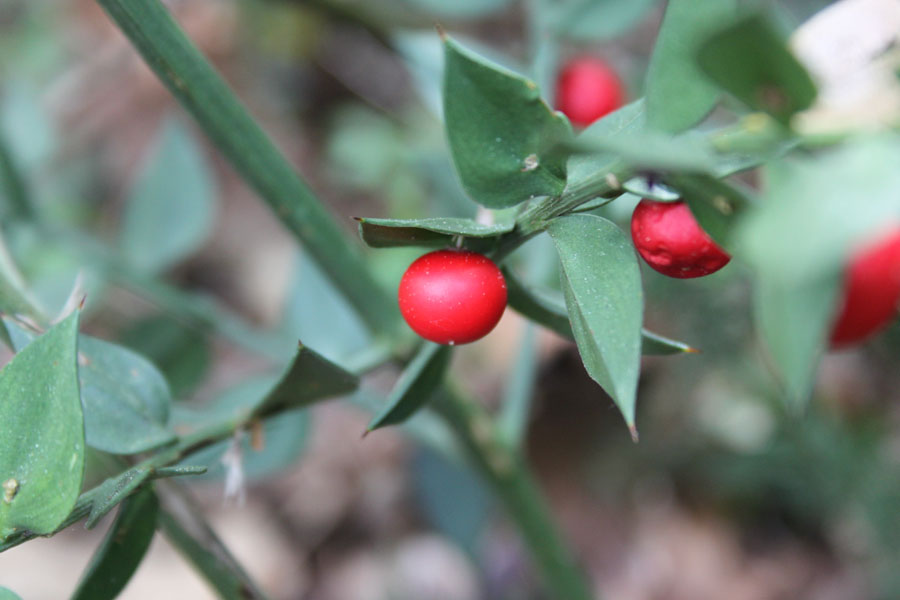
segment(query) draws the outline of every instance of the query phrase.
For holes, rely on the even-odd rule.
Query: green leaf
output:
[[[99,520],[125,499],[136,489],[150,477],[152,471],[149,467],[141,466],[136,466],[114,477],[108,478],[97,487],[88,517],[85,524],[86,529],[93,528]]]
[[[303,340],[324,357],[340,364],[350,356],[361,353],[373,343],[367,328],[348,301],[332,284],[308,255],[297,253],[296,265],[281,321],[278,330],[290,339],[292,349],[296,339]]]
[[[509,207],[539,196],[555,196],[564,189],[566,178],[566,159],[554,146],[572,137],[572,130],[564,116],[555,112],[541,99],[536,84],[463,48],[448,37],[445,41],[444,106],[445,124],[452,157],[463,187],[474,201],[491,208]]]
[[[397,381],[387,401],[386,406],[372,419],[366,431],[370,432],[382,427],[402,423],[422,407],[431,397],[436,389],[440,386],[450,362],[453,347],[430,343],[425,344]]]
[[[497,237],[512,230],[515,222],[503,222],[492,225],[484,225],[470,219],[458,218],[433,218],[404,220],[361,218],[359,222],[360,237],[371,247],[380,248],[403,246],[427,246],[442,247],[452,245],[455,236],[480,239]]]
[[[630,428],[634,427],[636,393],[640,368],[643,297],[639,267],[633,247],[623,232],[611,222],[593,215],[569,215],[553,220],[547,228],[557,247],[563,268],[562,285],[575,339],[588,374],[615,400]]]
[[[568,151],[574,154],[583,154],[588,156],[586,163],[590,164],[594,174],[602,169],[608,169],[617,159],[634,168],[656,171],[671,171],[709,173],[716,173],[721,163],[732,160],[731,157],[719,156],[706,138],[700,135],[688,134],[676,137],[653,131],[639,130],[630,132],[627,136],[602,137],[596,136],[579,136],[576,140],[565,145]],[[573,174],[571,181],[576,181]]]
[[[521,280],[507,269],[503,269],[507,285],[509,307],[527,318],[547,328],[568,339],[575,339],[564,300],[546,290],[527,287]],[[696,349],[684,343],[641,328],[642,341],[641,350],[643,355],[670,355],[682,353],[695,353]]]
[[[117,345],[82,334],[79,339],[79,379],[84,417],[86,443],[91,447],[115,454],[133,454],[149,450],[174,441],[176,435],[166,427],[171,397],[164,378],[152,364],[141,356]],[[4,318],[3,323],[13,342],[14,349],[19,352],[35,339],[35,334],[8,318]]]
[[[721,29],[709,37],[700,46],[697,55],[698,65],[711,79],[753,109],[767,112],[784,125],[788,125],[793,114],[811,106],[816,96],[816,87],[808,73],[787,48],[785,39],[776,26],[764,14],[752,13]]]
[[[287,369],[280,377],[277,383],[254,409],[254,415],[264,416],[290,408],[297,408],[307,406],[324,399],[347,394],[355,390],[358,384],[358,378],[300,343],[297,352]]]
[[[509,4],[512,0],[454,0],[450,2],[443,0],[404,0],[405,3],[426,12],[430,15],[452,19],[472,19],[486,16],[499,11]]]
[[[164,121],[152,150],[147,157],[126,203],[121,238],[121,247],[124,258],[137,269],[149,272],[160,272],[176,264],[197,250],[211,233],[215,212],[216,193],[213,175],[199,147],[183,125],[175,119],[169,118]]]
[[[784,384],[792,409],[801,410],[809,399],[819,361],[824,352],[831,322],[834,317],[841,279],[837,274],[812,280],[785,282],[770,278],[764,273],[757,279],[755,298],[755,317],[757,326]]]
[[[764,170],[766,182],[760,204],[743,218],[734,238],[740,255],[752,265],[779,281],[811,281],[842,269],[852,249],[879,232],[884,225],[900,217],[900,137],[893,134],[859,138],[813,156],[780,162]]]
[[[285,411],[267,419],[263,422],[260,439],[263,448],[254,448],[249,435],[240,440],[244,469],[249,479],[256,479],[273,474],[292,465],[305,448],[310,426],[309,412],[301,408]],[[277,383],[277,378],[272,376],[257,376],[244,381],[223,393],[212,402],[194,410],[176,406],[175,418],[183,424],[190,426],[206,426],[212,421],[246,420],[246,415],[267,396]],[[227,439],[192,454],[183,461],[183,465],[204,465],[208,471],[203,479],[214,480],[225,476],[225,467],[220,460],[235,440]]]
[[[83,336],[80,342],[80,362],[79,373],[85,416],[85,431],[87,443],[92,447],[115,454],[132,454],[149,450],[174,441],[176,435],[166,427],[171,399],[167,383],[162,374],[145,358],[125,348],[99,339]]]
[[[5,433],[0,438],[0,541],[23,529],[40,534],[51,533],[62,523],[75,505],[82,483],[84,467],[84,430],[77,369],[78,312],[76,311],[14,357],[0,373],[0,419]]]
[[[148,358],[157,366],[164,375],[174,397],[188,397],[194,389],[204,381],[212,361],[210,344],[206,336],[200,331],[165,314],[159,314],[139,319],[131,323],[119,336],[120,342]]]
[[[124,502],[112,526],[106,535],[101,545],[95,553],[73,596],[73,600],[113,600],[122,591],[138,567],[150,545],[155,532],[159,504],[153,489],[147,488]]]
[[[619,138],[627,138],[643,130],[646,125],[645,99],[639,99],[607,115],[591,125],[577,136],[576,142],[589,144],[593,140],[609,140]],[[568,174],[568,187],[572,187],[582,181],[610,167],[616,160],[614,156],[599,154],[576,153],[569,157],[567,166]]]
[[[23,600],[19,596],[7,588],[0,586],[0,600]]]
[[[626,2],[619,0],[569,0],[551,5],[554,11],[553,26],[560,36],[580,41],[599,41],[612,39],[626,33],[638,25],[659,2],[659,0],[630,0]]]
[[[675,133],[688,129],[702,119],[714,107],[719,95],[719,89],[700,72],[695,63],[695,58],[700,42],[723,24],[732,20],[737,8],[737,0],[669,0],[663,21],[651,58],[647,76],[646,91],[647,115],[648,124],[652,128]]]
[[[501,435],[515,447],[521,447],[527,432],[532,400],[539,367],[538,362],[537,329],[529,322],[526,326],[519,345],[519,350],[512,368],[506,378],[502,404],[497,420],[499,430]]]

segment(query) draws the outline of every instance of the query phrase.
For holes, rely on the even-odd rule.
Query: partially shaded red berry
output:
[[[634,210],[631,223],[632,240],[637,251],[650,267],[667,276],[678,278],[693,278],[708,275],[719,270],[730,261],[730,256],[700,227],[685,201],[663,202],[643,199]]]

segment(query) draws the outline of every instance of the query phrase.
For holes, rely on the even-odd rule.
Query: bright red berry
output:
[[[900,297],[900,227],[895,227],[869,244],[864,246],[852,255],[845,273],[843,299],[830,339],[832,347],[840,347],[860,342],[884,327],[895,318]]]
[[[483,255],[465,250],[438,250],[421,256],[411,264],[401,279],[398,294],[400,311],[409,326],[421,337],[440,344],[464,344],[480,339],[491,331],[501,318],[507,303],[507,291],[505,279],[495,263]]]
[[[566,64],[560,73],[557,85],[556,107],[568,117],[572,124],[581,127],[586,127],[598,119],[620,107],[623,103],[624,95],[623,85],[617,73],[604,61],[595,57],[585,56],[573,59]]]
[[[681,200],[674,202],[660,202],[644,198],[634,210],[631,223],[632,240],[638,252],[651,268],[667,276],[678,278],[694,278],[711,274],[725,266],[731,258],[699,225],[685,202]]]

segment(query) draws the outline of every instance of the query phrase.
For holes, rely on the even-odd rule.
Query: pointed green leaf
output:
[[[689,128],[702,119],[714,107],[719,95],[719,90],[696,66],[696,53],[700,42],[718,28],[732,20],[737,8],[737,0],[670,0],[655,44],[648,71],[646,89],[647,117],[649,126],[655,129],[676,133]]]
[[[76,311],[14,357],[0,373],[0,420],[4,431],[0,441],[0,541],[23,529],[42,534],[51,533],[63,522],[74,506],[81,488],[84,468],[84,428],[77,373],[77,341],[78,315]]]
[[[429,342],[425,344],[397,381],[382,411],[374,417],[367,428],[367,432],[386,426],[401,423],[418,411],[430,398],[435,390],[440,386],[450,362],[452,347]]]
[[[164,122],[126,203],[121,241],[124,258],[137,269],[152,272],[161,271],[177,263],[198,249],[211,232],[215,213],[215,186],[212,173],[197,143],[180,121],[169,117]]]
[[[135,572],[149,547],[155,532],[159,505],[157,498],[152,489],[148,488],[123,502],[115,521],[91,560],[73,596],[73,600],[113,600],[123,590],[131,577]]]
[[[153,365],[141,356],[123,347],[82,334],[79,338],[79,378],[84,416],[86,443],[91,447],[115,454],[132,454],[155,448],[174,441],[176,435],[166,427],[171,397],[165,379]],[[37,335],[10,318],[4,318],[3,323],[12,340],[14,349],[21,352]]]
[[[595,41],[608,40],[622,35],[635,27],[659,4],[659,0],[568,0],[550,5],[554,10],[553,26],[560,36],[581,41]]]
[[[355,390],[358,384],[358,378],[334,363],[326,359],[301,343],[292,362],[276,384],[255,408],[254,413],[261,417],[288,408],[297,408],[310,405],[320,400],[347,394]]]
[[[768,113],[783,124],[788,125],[793,114],[811,106],[816,96],[816,88],[809,74],[788,49],[785,38],[773,22],[763,14],[752,13],[722,28],[702,42],[697,53],[698,65],[712,80],[753,109]]]
[[[634,426],[636,395],[641,353],[641,326],[643,314],[643,295],[639,268],[633,247],[623,232],[610,221],[591,215],[570,215],[553,220],[547,229],[556,244],[562,264],[562,285],[575,339],[587,372],[615,401],[630,428]]]
[[[380,248],[403,246],[427,246],[442,247],[452,245],[455,236],[462,236],[468,238],[490,238],[497,237],[512,230],[514,226],[514,222],[507,222],[490,225],[483,225],[470,219],[458,218],[432,218],[411,220],[359,218],[359,229],[361,238],[371,247]]]
[[[769,278],[764,274],[757,279],[755,299],[755,317],[758,328],[784,385],[792,409],[801,410],[809,400],[819,361],[825,350],[830,326],[835,314],[837,299],[841,281],[837,274],[810,281],[783,282]]]
[[[509,307],[527,318],[569,339],[575,339],[563,297],[558,298],[548,290],[544,290],[528,287],[516,276],[507,269],[503,269],[507,285]],[[642,341],[641,350],[643,355],[670,355],[682,353],[695,353],[696,349],[684,343],[641,328]]]
[[[98,521],[126,498],[145,481],[149,478],[152,472],[149,467],[141,466],[136,466],[116,476],[106,480],[97,487],[88,517],[85,524],[86,530],[94,527]]]
[[[464,188],[473,200],[487,207],[496,208],[510,207],[538,196],[555,196],[561,192],[566,183],[566,158],[554,146],[572,137],[571,127],[562,115],[553,111],[541,98],[536,84],[465,49],[447,37],[445,41],[444,106],[445,124],[451,152],[458,175]]]

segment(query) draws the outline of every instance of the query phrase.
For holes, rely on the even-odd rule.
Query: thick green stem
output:
[[[318,201],[308,186],[249,114],[228,86],[179,27],[159,0],[97,0],[128,38],[161,80],[191,115],[240,174],[258,193],[284,225],[299,238],[339,289],[343,292],[374,332],[389,333],[396,322],[398,314],[391,298],[375,280],[354,243]]]
[[[588,581],[565,544],[550,516],[549,510],[521,453],[507,444],[490,415],[478,404],[454,389],[448,389],[441,399],[437,409],[454,431],[466,450],[472,463],[478,469],[502,502],[523,538],[553,597],[562,600],[595,600]]]

